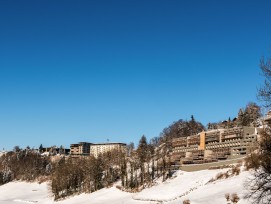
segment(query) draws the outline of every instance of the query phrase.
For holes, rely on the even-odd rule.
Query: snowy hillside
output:
[[[35,183],[17,182],[9,183],[0,187],[0,204],[7,204],[23,203],[34,204],[34,203],[41,204],[49,204],[53,203],[58,204],[90,204],[88,203],[97,204],[103,204],[107,203],[114,204],[142,204],[153,203],[182,204],[184,200],[189,199],[192,204],[207,204],[211,203],[222,204],[226,204],[225,193],[237,193],[240,198],[241,198],[238,204],[246,204],[250,203],[242,198],[245,192],[244,187],[244,183],[250,174],[248,171],[242,171],[240,175],[207,183],[210,179],[215,177],[220,172],[225,172],[226,168],[222,170],[207,170],[192,172],[177,171],[172,179],[168,180],[165,182],[158,181],[156,185],[150,188],[135,194],[123,192],[114,187],[100,190],[91,194],[83,194],[66,199],[58,202],[54,202],[46,183],[40,184]]]

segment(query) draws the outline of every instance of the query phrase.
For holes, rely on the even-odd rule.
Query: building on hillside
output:
[[[42,154],[47,155],[45,154],[50,155],[55,155],[57,154],[66,155],[70,154],[70,149],[65,148],[62,146],[58,147],[56,146],[53,146],[49,147],[43,147],[39,149],[36,150]]]
[[[123,152],[126,152],[126,144],[124,143],[99,143],[97,144],[85,142],[81,142],[77,144],[71,144],[70,147],[71,151],[71,155],[79,155],[88,156],[93,155],[94,157],[98,157],[99,154],[102,154],[106,152],[115,150]]]
[[[101,143],[99,144],[92,144],[90,148],[90,155],[93,155],[94,157],[98,157],[99,154],[101,154],[111,151],[116,150],[122,152],[126,152],[126,144],[124,143]]]
[[[172,144],[172,162],[180,162],[185,164],[190,163],[199,163],[210,162],[234,157],[240,155],[248,154],[251,150],[257,147],[258,136],[258,132],[259,128],[249,127],[236,127],[232,128],[220,129],[214,130],[204,131],[196,135],[180,138],[173,139]]]
[[[90,153],[90,147],[92,144],[93,143],[84,142],[80,142],[77,144],[71,144],[70,147],[70,154],[75,155],[89,155]]]
[[[264,121],[267,125],[271,126],[271,109],[267,114],[264,120]]]

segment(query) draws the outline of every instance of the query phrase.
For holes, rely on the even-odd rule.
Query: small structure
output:
[[[58,147],[54,145],[55,146],[47,147],[43,147],[37,150],[38,151],[42,154],[52,155],[56,155],[58,154],[62,155],[66,155],[70,154],[70,149],[65,148],[62,146]]]

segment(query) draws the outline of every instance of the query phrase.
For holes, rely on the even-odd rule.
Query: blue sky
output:
[[[163,129],[177,119],[189,119],[192,114],[205,125],[210,121],[213,122],[235,117],[240,107],[244,107],[250,101],[256,101],[257,88],[263,83],[258,64],[262,55],[270,56],[271,40],[271,5],[270,1],[150,1],[63,1],[11,1],[0,1],[0,149],[11,149],[16,145],[38,147],[42,142],[43,146],[60,145],[68,146],[81,141],[96,142],[104,142],[108,140],[114,142],[137,142],[144,133],[149,139],[160,134]]]

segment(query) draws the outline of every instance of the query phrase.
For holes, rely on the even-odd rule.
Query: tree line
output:
[[[135,149],[133,144],[128,145],[128,153],[117,151],[106,152],[106,153],[100,155],[96,158],[92,156],[75,158],[70,157],[66,158],[65,157],[53,164],[51,177],[52,185],[52,192],[57,200],[58,199],[71,195],[84,192],[92,192],[110,186],[118,180],[121,181],[121,190],[133,192],[140,190],[151,185],[156,178],[162,177],[163,180],[171,176],[170,165],[170,160],[164,146],[160,146],[158,147],[151,143],[148,143],[144,134],[141,138],[137,149]]]
[[[41,155],[37,152],[27,148],[23,150],[13,151],[8,152],[0,157],[0,185],[3,184],[7,183],[13,180],[18,180],[33,181],[42,176],[46,176],[50,175],[51,171],[51,163],[49,158],[45,157],[41,157]]]

